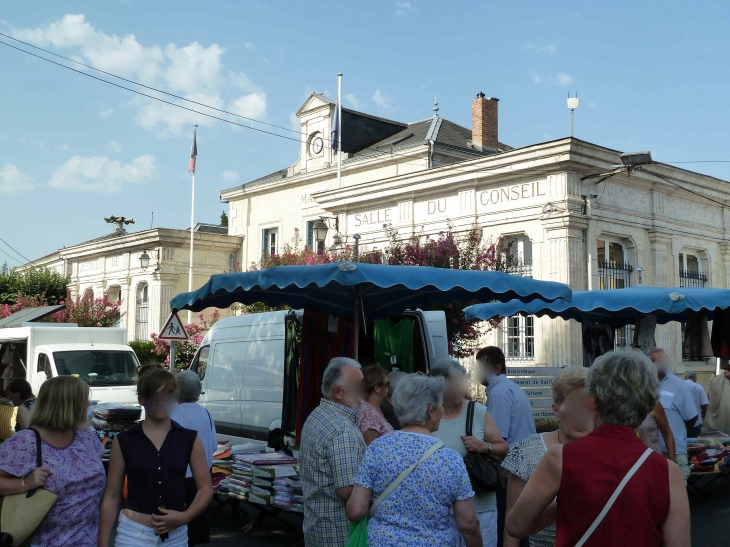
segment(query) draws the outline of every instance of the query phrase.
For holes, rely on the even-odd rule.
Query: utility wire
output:
[[[30,260],[15,249],[9,244],[4,239],[0,238],[0,242],[1,241],[8,247],[18,255],[29,262],[30,262]]]
[[[36,54],[0,40],[0,44],[77,73],[131,92],[163,103],[217,120],[270,135],[301,143],[303,139],[290,137],[262,129],[239,123],[190,108],[184,106],[92,75]],[[245,119],[253,122],[296,133],[301,137],[307,137],[302,132],[261,121],[195,101],[121,77],[85,64],[11,37],[0,32],[0,36],[6,37],[52,55],[132,84],[185,101],[229,115]],[[381,155],[410,157],[409,154],[395,152],[391,150],[386,150],[368,147],[361,148]],[[332,146],[328,143],[329,139],[323,139],[323,147],[332,150]],[[343,140],[342,145],[357,145]],[[404,162],[415,164],[414,162]]]
[[[304,135],[301,131],[265,122],[221,109],[199,102],[143,84],[114,74],[97,68],[79,61],[61,55],[18,39],[6,34],[0,32],[0,36],[10,39],[48,54],[96,71],[129,83],[154,91],[194,104],[208,108],[223,113],[239,117],[251,121],[279,129],[296,133],[300,135]]]
[[[17,263],[22,265],[23,263],[10,255],[1,248],[0,247],[0,252],[1,252],[6,256]]]
[[[679,184],[672,180],[662,175],[656,173],[647,169],[639,168],[642,172],[650,174],[662,180],[679,188],[697,196],[703,198],[707,200],[715,203],[723,207],[728,207],[727,204],[714,199],[703,194],[690,189],[684,186]]]

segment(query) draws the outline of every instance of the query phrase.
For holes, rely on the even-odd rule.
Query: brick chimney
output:
[[[499,99],[491,97],[485,98],[484,92],[479,92],[476,97],[472,102],[472,141],[477,149],[493,149],[495,150],[499,148],[498,137],[498,103]]]

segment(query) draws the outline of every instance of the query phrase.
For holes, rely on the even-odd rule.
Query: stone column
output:
[[[567,213],[543,219],[543,224],[546,234],[546,242],[548,247],[549,277],[542,277],[544,279],[568,284],[573,291],[587,290],[588,280],[588,260],[585,236],[588,222],[583,216]],[[581,366],[583,361],[581,324],[573,321],[543,319],[543,337],[544,353],[547,363],[552,366]]]
[[[149,334],[155,333],[159,333],[170,313],[170,301],[174,295],[174,275],[169,275],[161,274],[153,279],[150,284],[149,291],[150,308],[149,309]]]
[[[651,249],[650,260],[651,258],[651,265],[647,264],[651,269],[647,268],[644,274],[644,284],[662,287],[672,286],[674,282],[673,268],[669,267],[672,263],[671,245],[672,241],[671,234],[666,233],[655,230],[651,230],[649,234]],[[672,334],[676,329],[676,325],[673,321],[668,324],[657,326],[655,338],[658,347],[670,349]]]

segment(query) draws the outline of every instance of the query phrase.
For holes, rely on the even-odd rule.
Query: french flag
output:
[[[197,124],[194,130],[194,137],[191,149],[189,164],[189,172],[195,173],[197,153],[196,137],[197,135]]]

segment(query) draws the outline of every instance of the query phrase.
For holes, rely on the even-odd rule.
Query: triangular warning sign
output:
[[[167,320],[158,337],[159,340],[176,341],[185,341],[189,338],[186,331],[183,326],[181,321],[176,313],[172,313]]]

